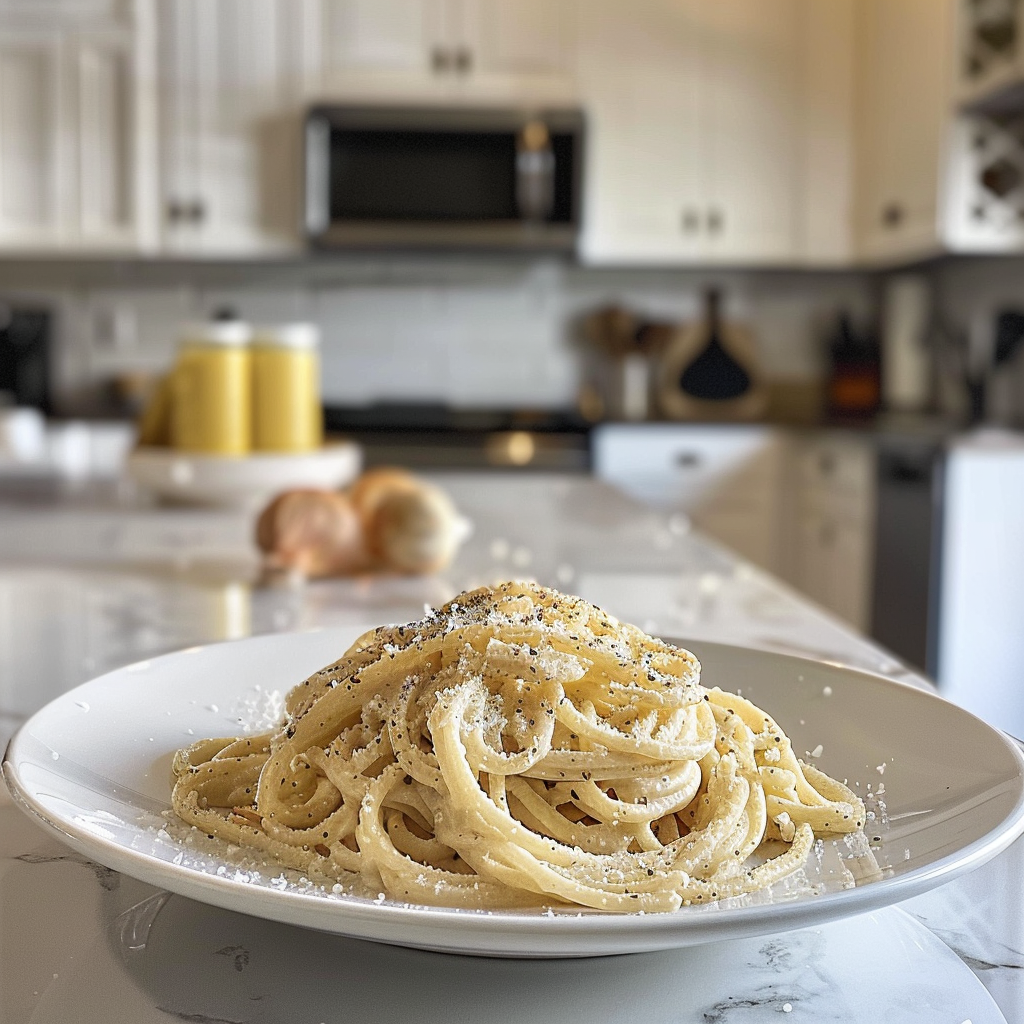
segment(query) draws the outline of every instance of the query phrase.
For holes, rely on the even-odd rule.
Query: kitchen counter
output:
[[[1024,840],[969,876],[897,907],[804,931],[676,951],[572,962],[487,961],[383,947],[262,921],[168,895],[83,859],[24,817],[4,793],[0,802],[0,1021],[235,1021],[446,1020],[613,1021],[643,1015],[655,1020],[760,1021],[777,1012],[792,1021],[998,1022],[1024,1020],[1024,904],[1018,896],[1024,869]],[[33,498],[0,497],[0,730],[5,736],[51,697],[110,668],[187,645],[275,631],[415,618],[465,587],[509,576],[528,576],[579,594],[648,629],[672,637],[725,641],[836,661],[928,686],[889,655],[775,580],[692,531],[685,516],[647,509],[587,477],[553,475],[454,474],[438,477],[474,528],[451,570],[432,578],[373,578],[262,587],[251,539],[252,515],[243,512],[157,508],[112,489]]]

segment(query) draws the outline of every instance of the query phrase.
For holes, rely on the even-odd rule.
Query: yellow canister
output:
[[[323,428],[319,372],[319,333],[315,324],[291,323],[257,329],[253,337],[253,447],[258,450],[288,452],[308,451],[320,447],[323,441]]]
[[[183,331],[172,378],[171,445],[183,451],[235,456],[248,454],[252,446],[252,360],[250,348],[251,328],[241,321],[230,320],[196,324]]]

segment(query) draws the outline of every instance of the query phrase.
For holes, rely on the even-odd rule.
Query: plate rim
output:
[[[0,769],[15,806],[83,855],[141,881],[225,909],[341,935],[440,951],[505,956],[584,956],[681,947],[730,938],[783,932],[878,909],[912,898],[985,864],[1024,833],[1024,751],[1019,741],[929,689],[861,668],[804,656],[697,638],[669,638],[674,642],[757,655],[781,661],[828,668],[916,694],[919,699],[938,701],[981,724],[1010,754],[1017,767],[1015,804],[999,823],[961,849],[903,875],[886,877],[866,885],[790,902],[736,907],[711,904],[660,914],[637,915],[594,912],[487,911],[368,900],[343,894],[284,891],[245,883],[174,864],[105,837],[54,814],[38,800],[12,760],[39,718],[144,664],[176,660],[185,653],[240,644],[295,642],[311,634],[347,636],[351,642],[363,627],[342,625],[205,643],[134,662],[88,680],[52,699],[20,725],[7,744]],[[398,939],[388,934],[395,931],[444,931],[458,921],[456,940],[447,945],[436,936]],[[569,936],[577,940],[579,949],[557,949]],[[540,944],[534,950],[523,949],[526,938]]]

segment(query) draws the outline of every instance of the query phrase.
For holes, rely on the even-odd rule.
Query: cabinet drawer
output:
[[[869,528],[865,525],[821,515],[801,516],[795,528],[795,582],[802,591],[819,603],[859,629],[866,630],[869,624],[871,537]]]
[[[808,512],[826,514],[861,520],[871,516],[875,483],[875,453],[871,443],[855,440],[837,439],[805,443],[798,449],[795,461],[796,496],[799,507]]]
[[[648,502],[691,510],[711,502],[743,505],[760,503],[774,488],[781,455],[779,439],[771,429],[760,427],[692,427],[658,424],[633,426],[613,424],[596,428],[592,435],[592,458],[595,475]]]

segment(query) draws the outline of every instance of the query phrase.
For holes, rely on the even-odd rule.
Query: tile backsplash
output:
[[[59,406],[69,413],[95,409],[111,378],[130,371],[161,372],[172,361],[179,325],[229,307],[253,323],[309,319],[322,327],[323,398],[330,403],[360,405],[380,401],[442,402],[455,406],[568,408],[575,404],[586,355],[575,336],[579,316],[607,303],[619,303],[644,317],[683,323],[701,315],[703,289],[712,283],[724,288],[727,315],[745,321],[754,333],[764,373],[774,378],[813,379],[822,373],[822,335],[827,324],[841,307],[863,317],[870,313],[874,290],[869,275],[854,273],[663,271],[587,269],[546,260],[375,257],[363,260],[304,261],[278,264],[124,263],[0,265],[0,294],[14,300],[27,297],[52,305],[58,315],[54,377]]]

